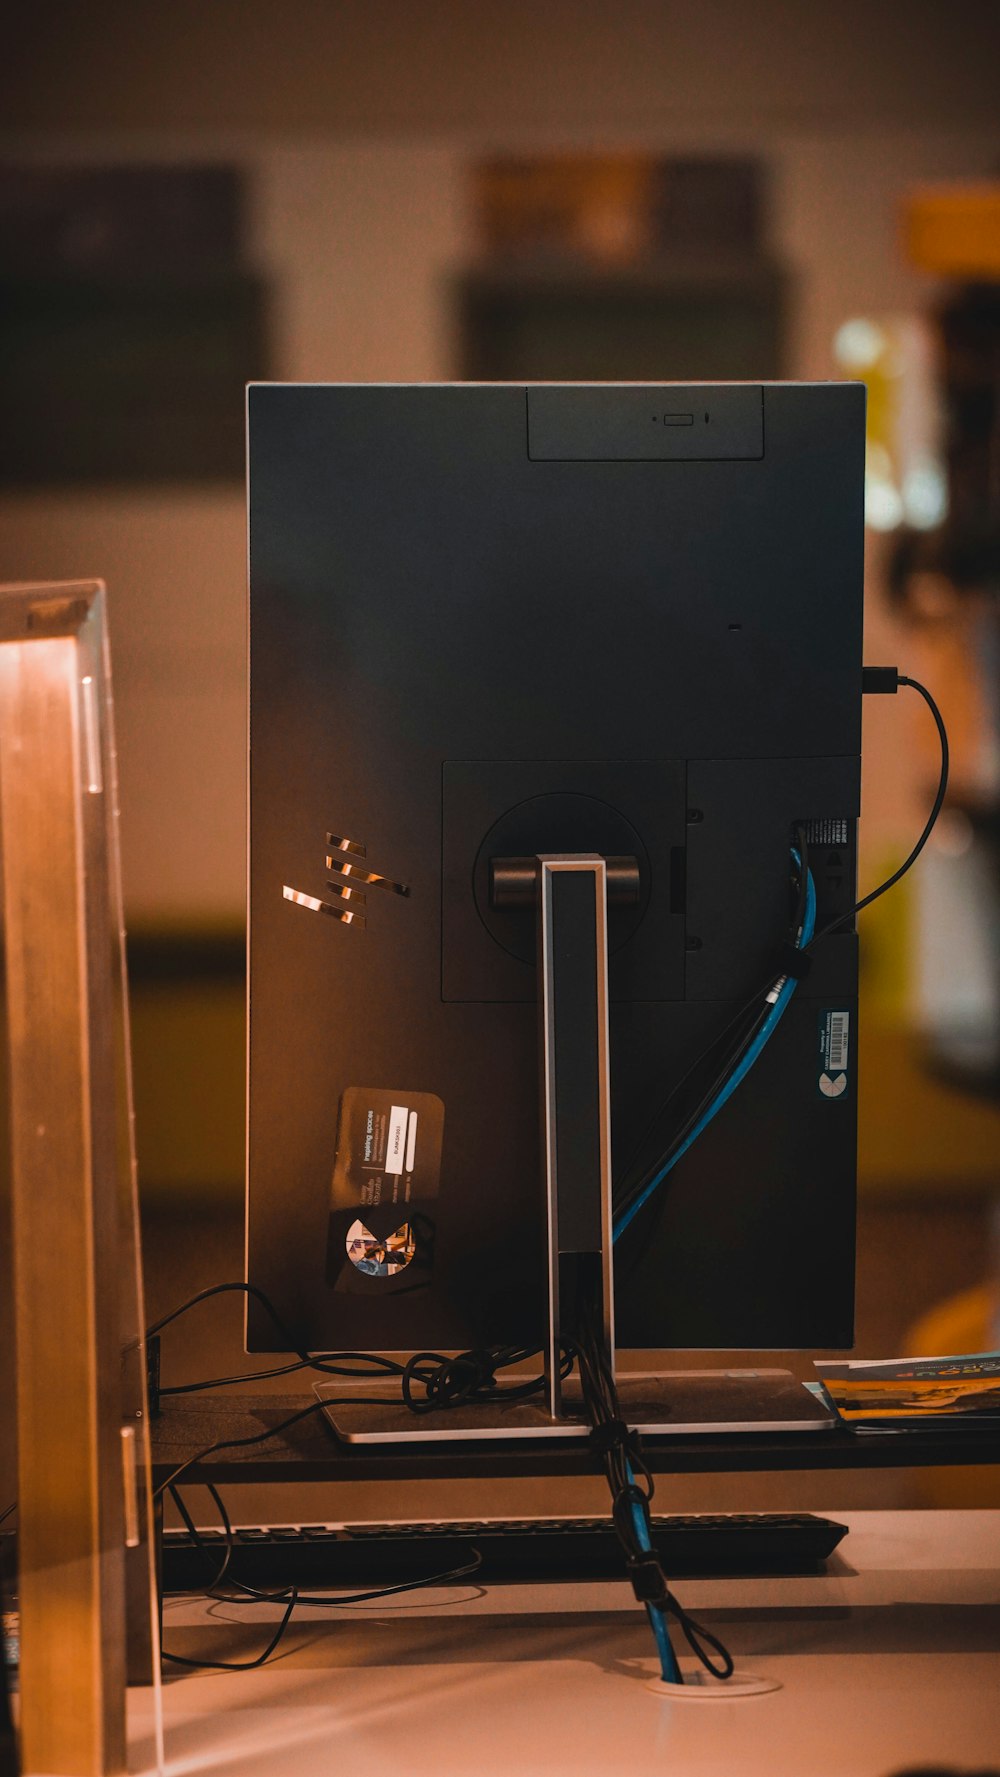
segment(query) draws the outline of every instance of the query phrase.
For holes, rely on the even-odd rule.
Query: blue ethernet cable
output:
[[[689,1149],[746,1077],[768,1042],[784,1013],[797,985],[795,977],[785,976],[763,1024],[723,1085],[684,1141],[657,1172],[634,1202],[613,1222],[612,1235],[615,1243],[677,1163]],[[796,938],[796,949],[805,950],[814,936],[816,920],[816,894],[812,871],[806,870],[806,897],[801,928]],[[798,852],[793,849],[792,855],[796,864],[801,862]]]
[[[637,1200],[613,1226],[613,1239],[617,1239],[679,1160],[725,1103],[753,1066],[780,1020],[798,983],[794,977],[784,977],[764,1023],[722,1087],[679,1149],[657,1173]],[[665,1613],[660,1606],[648,1602],[645,1608],[655,1638],[663,1682],[676,1685],[684,1682],[671,1641]],[[812,872],[806,871],[806,896],[801,929],[797,936],[797,948],[804,949],[815,935],[816,897]],[[633,1499],[631,1506],[633,1525],[640,1548],[646,1553],[653,1552],[645,1515],[639,1502]],[[628,1482],[634,1486],[634,1474],[630,1464],[626,1464]],[[793,849],[793,859],[798,865],[801,861],[798,852]]]
[[[665,1613],[659,1605],[648,1602],[645,1606],[656,1644],[660,1662],[662,1680],[667,1683],[682,1684],[683,1679],[670,1638]],[[632,1500],[631,1507],[633,1524],[639,1545],[644,1553],[653,1553],[645,1515],[638,1501]],[[629,1485],[634,1486],[634,1473],[630,1463],[625,1463]]]

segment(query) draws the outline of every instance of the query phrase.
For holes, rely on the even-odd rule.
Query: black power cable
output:
[[[375,1375],[399,1377],[403,1402],[415,1415],[488,1399],[524,1399],[541,1391],[546,1379],[541,1375],[504,1386],[497,1384],[496,1372],[537,1357],[540,1347],[500,1346],[450,1355],[429,1351],[417,1352],[405,1364],[373,1353],[311,1354],[296,1345],[266,1295],[254,1285],[236,1282],[210,1286],[147,1328],[147,1339],[155,1336],[176,1319],[211,1296],[239,1292],[258,1300],[283,1339],[298,1355],[298,1362],[249,1376],[221,1378],[159,1390],[161,1394],[190,1392],[307,1368],[357,1379]],[[235,1546],[232,1525],[219,1491],[210,1483],[205,1483],[220,1515],[226,1539],[225,1558],[205,1593],[232,1603],[272,1602],[286,1605],[280,1622],[263,1652],[250,1661],[201,1661],[164,1651],[163,1657],[172,1663],[198,1669],[253,1670],[265,1664],[281,1642],[301,1593],[296,1587],[268,1594],[229,1576]],[[262,1432],[239,1438],[219,1440],[186,1460],[155,1490],[155,1499],[169,1491],[194,1545],[209,1555],[176,1484],[190,1468],[221,1451],[263,1443],[328,1405],[327,1401],[316,1401]],[[458,1567],[363,1593],[328,1596],[309,1593],[308,1604],[330,1607],[376,1601],[427,1586],[450,1583],[474,1574],[483,1565],[480,1551],[470,1544],[470,1561]],[[383,1405],[382,1398],[357,1396],[343,1402],[352,1405]],[[567,1349],[561,1355],[561,1374],[565,1377],[573,1367],[573,1354]],[[230,1595],[221,1594],[220,1587],[228,1580]]]
[[[856,902],[853,908],[816,932],[806,949],[810,949],[822,938],[853,921],[857,914],[898,883],[911,868],[923,850],[937,821],[946,796],[950,766],[950,753],[946,727],[938,705],[929,690],[920,682],[902,675],[894,668],[865,668],[862,689],[869,694],[894,694],[900,686],[914,689],[928,706],[937,730],[941,752],[941,761],[938,785],[929,815],[918,839],[902,865],[873,890]]]
[[[285,1325],[267,1296],[255,1285],[240,1281],[208,1286],[146,1328],[146,1337],[149,1341],[175,1320],[204,1301],[221,1294],[238,1293],[258,1301],[278,1333],[284,1347],[296,1353],[297,1363],[243,1375],[218,1378],[201,1383],[160,1389],[161,1394],[186,1392],[283,1375],[304,1368],[316,1369],[326,1373],[358,1379],[374,1374],[401,1375],[404,1366],[380,1354],[336,1353],[310,1353],[301,1347]],[[348,1367],[363,1363],[367,1368]]]
[[[453,1355],[427,1351],[416,1354],[404,1363],[378,1354],[352,1353],[313,1355],[295,1345],[265,1293],[252,1284],[237,1282],[215,1285],[198,1293],[147,1328],[147,1339],[208,1298],[225,1293],[243,1293],[259,1301],[284,1339],[299,1353],[298,1368],[309,1367],[324,1373],[364,1380],[374,1375],[396,1377],[400,1380],[402,1402],[416,1414],[487,1400],[527,1398],[543,1390],[546,1381],[542,1374],[504,1387],[496,1382],[496,1372],[538,1356],[541,1347],[499,1346]],[[188,1471],[215,1453],[265,1442],[330,1404],[318,1399],[261,1433],[218,1441],[185,1459],[155,1491],[154,1498],[159,1498]],[[384,1397],[346,1396],[340,1404],[384,1406]],[[244,1378],[216,1378],[205,1383],[182,1385],[185,1393]],[[572,1368],[573,1356],[566,1350],[561,1358],[563,1376]],[[414,1389],[424,1390],[422,1398]]]
[[[331,1608],[379,1601],[400,1594],[440,1584],[445,1585],[475,1574],[482,1566],[482,1553],[470,1543],[470,1560],[458,1567],[365,1592],[328,1595],[303,1592],[296,1586],[268,1593],[234,1578],[228,1580],[228,1593],[221,1589],[230,1567],[235,1547],[235,1535],[230,1517],[219,1492],[213,1485],[206,1483],[223,1525],[226,1547],[222,1565],[205,1591],[207,1597],[230,1604],[279,1603],[286,1606],[276,1630],[262,1653],[248,1661],[199,1660],[162,1650],[164,1659],[172,1663],[195,1669],[244,1671],[259,1668],[274,1654],[287,1629],[296,1605],[301,1602],[311,1606]],[[212,1559],[212,1553],[205,1544],[177,1487],[170,1485],[169,1491],[194,1547]]]
[[[307,1418],[326,1409],[329,1404],[324,1400],[315,1400],[262,1432],[242,1437],[219,1440],[195,1453],[175,1468],[170,1474],[153,1492],[153,1499],[158,1499],[190,1469],[213,1455],[225,1450],[248,1447],[269,1441]],[[382,1397],[352,1397],[341,1403],[351,1405],[384,1405]]]
[[[717,1050],[728,1035],[738,1033],[713,1081],[694,1110],[686,1116],[663,1153],[615,1203],[616,1217],[623,1215],[643,1192],[649,1179],[666,1164],[738,1064],[766,1014],[765,995],[773,991],[781,976],[777,971],[737,1013],[719,1036],[697,1057],[655,1115],[654,1126],[681,1093],[694,1074]],[[805,957],[821,939],[853,923],[858,914],[894,886],[908,873],[922,852],[939,817],[946,796],[950,765],[950,754],[946,728],[939,707],[929,690],[921,682],[898,673],[896,668],[864,668],[862,692],[875,695],[895,694],[900,686],[914,689],[926,702],[935,723],[942,753],[938,784],[929,815],[916,842],[904,862],[883,881],[846,911],[814,933],[801,949]],[[806,831],[800,826],[796,834],[801,858],[805,858]],[[800,899],[805,887],[805,869],[800,872]],[[748,1029],[744,1028],[749,1013],[756,1013]],[[650,1133],[648,1128],[642,1146]]]
[[[247,1661],[200,1660],[182,1656],[161,1648],[161,1658],[170,1663],[197,1670],[213,1670],[246,1671],[257,1669],[264,1665],[276,1651],[288,1627],[298,1599],[297,1588],[288,1593],[283,1614],[276,1629],[261,1654]]]
[[[538,1357],[541,1347],[507,1347],[468,1351],[453,1357],[433,1352],[418,1352],[402,1369],[402,1396],[404,1404],[414,1413],[421,1414],[465,1404],[525,1399],[542,1392],[545,1386],[545,1374],[503,1386],[497,1385],[495,1372]],[[573,1355],[567,1350],[561,1353],[560,1374],[564,1379],[573,1368]],[[414,1380],[425,1389],[424,1399],[413,1395]]]
[[[311,1353],[298,1346],[265,1293],[256,1286],[245,1282],[226,1282],[202,1290],[146,1329],[147,1341],[158,1335],[166,1326],[208,1298],[225,1293],[241,1293],[258,1301],[289,1348],[297,1353],[297,1362],[265,1370],[158,1388],[158,1396],[192,1393],[289,1374],[305,1369],[354,1380],[399,1378],[403,1403],[416,1414],[480,1400],[521,1399],[542,1391],[546,1382],[542,1375],[503,1387],[496,1383],[496,1372],[536,1358],[542,1347],[496,1346],[451,1355],[423,1350],[404,1363],[379,1353],[344,1352]],[[350,1404],[384,1404],[373,1399]],[[414,1392],[415,1387],[424,1389],[423,1398]]]

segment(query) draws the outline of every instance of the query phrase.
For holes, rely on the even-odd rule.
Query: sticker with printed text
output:
[[[847,1010],[823,1010],[819,1016],[819,1061],[818,1088],[820,1095],[827,1099],[836,1099],[844,1096],[848,1088],[849,1074],[850,1014]]]
[[[375,1088],[348,1087],[341,1096],[332,1184],[328,1279],[341,1287],[352,1277],[390,1282],[412,1267],[418,1271],[429,1269],[433,1240],[432,1207],[439,1191],[445,1106],[435,1094]]]

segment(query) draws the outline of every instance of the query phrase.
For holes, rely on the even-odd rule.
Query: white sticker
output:
[[[846,1068],[848,1055],[849,1029],[849,1014],[845,1012],[829,1013],[828,1026],[828,1068],[838,1072]]]
[[[822,1010],[819,1015],[818,1044],[818,1058],[819,1068],[817,1082],[819,1093],[826,1099],[838,1099],[846,1093],[849,1081],[850,1013],[847,1009]]]
[[[819,1083],[820,1092],[825,1096],[832,1098],[841,1096],[846,1089],[847,1083],[847,1074],[841,1073],[832,1078],[825,1070],[820,1076]]]
[[[417,1125],[417,1111],[411,1111],[409,1117],[405,1153],[405,1172],[410,1173],[414,1172]]]
[[[403,1174],[406,1154],[406,1136],[409,1113],[407,1106],[391,1105],[385,1160],[385,1170],[387,1174]]]

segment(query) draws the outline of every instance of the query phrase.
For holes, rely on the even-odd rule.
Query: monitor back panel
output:
[[[530,914],[490,907],[490,857],[590,850],[639,858],[640,904],[610,913],[612,1132],[616,1178],[662,1151],[672,1126],[666,1095],[772,970],[790,922],[790,844],[795,822],[808,821],[821,924],[853,904],[860,762],[864,392],[857,385],[253,386],[249,394],[251,773],[248,1275],[309,1347],[403,1349],[541,1340],[544,1325],[545,1229],[539,1150],[534,924]],[[618,1340],[623,1347],[841,1346],[852,1341],[856,1119],[856,938],[850,927],[818,943],[813,968],[751,1074],[616,1250]],[[273,1329],[252,1310],[249,1347],[274,1348]]]

